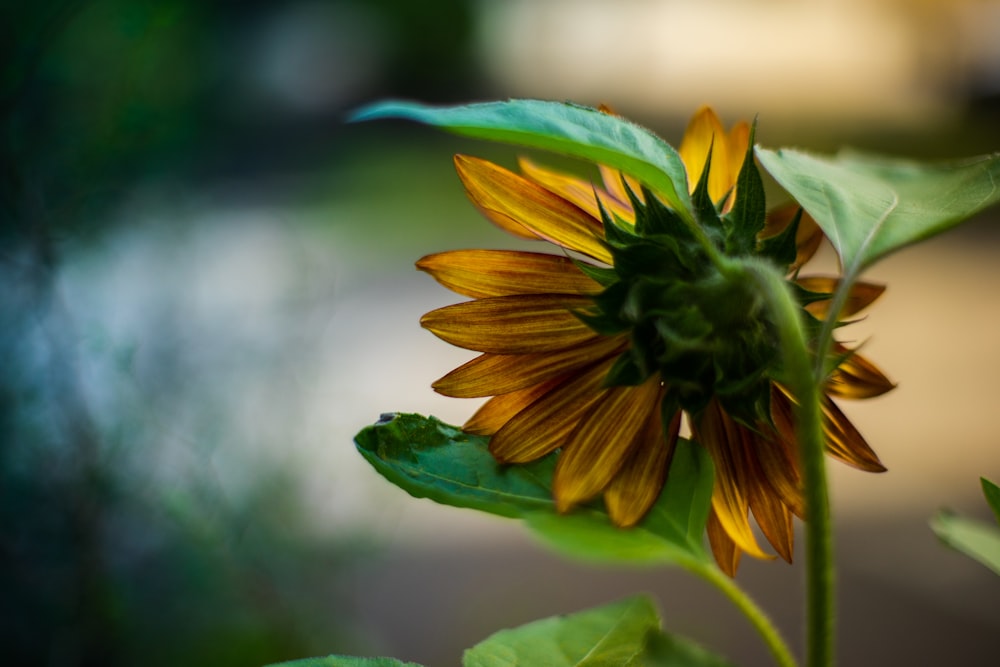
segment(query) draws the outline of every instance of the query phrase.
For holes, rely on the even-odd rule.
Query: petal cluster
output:
[[[714,292],[716,281],[682,233],[670,234],[670,213],[654,194],[622,173],[598,164],[598,183],[520,160],[519,174],[480,158],[458,155],[454,165],[470,199],[488,220],[512,235],[556,246],[555,253],[496,250],[459,250],[425,256],[416,265],[448,288],[472,300],[427,312],[420,323],[443,340],[481,354],[433,383],[436,391],[452,397],[490,397],[465,425],[467,431],[490,436],[490,450],[498,461],[517,465],[559,451],[553,482],[554,501],[561,512],[601,496],[614,523],[627,528],[641,520],[662,491],[684,414],[693,436],[712,456],[717,471],[707,534],[718,564],[733,575],[743,553],[769,559],[754,537],[750,514],[776,553],[790,562],[793,549],[793,517],[803,515],[793,409],[795,399],[780,382],[772,336],[740,292],[733,298],[740,306],[725,305],[730,292]],[[697,111],[679,147],[695,197],[707,200],[720,231],[738,204],[740,178],[752,130],[743,122],[726,131],[712,109]],[[838,278],[798,276],[822,240],[820,228],[795,206],[773,210],[754,232],[752,250],[784,266],[808,318],[818,324],[826,318]],[[883,373],[855,350],[837,344],[822,404],[828,453],[867,472],[885,470],[875,454],[832,399],[876,397],[894,387]],[[841,315],[854,317],[884,291],[880,285],[858,283]]]

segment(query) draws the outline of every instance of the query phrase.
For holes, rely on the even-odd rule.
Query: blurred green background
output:
[[[676,142],[695,106],[711,102],[728,122],[761,112],[759,138],[767,145],[798,144],[823,151],[845,144],[926,158],[1000,151],[1000,2],[839,2],[658,2],[411,0],[241,2],[183,0],[60,2],[14,0],[0,9],[0,665],[251,665],[327,653],[389,654],[429,664],[457,664],[461,651],[493,630],[649,589],[657,594],[670,624],[750,665],[768,662],[753,636],[713,593],[675,573],[622,573],[566,564],[529,542],[515,524],[411,500],[376,476],[353,451],[351,436],[385,411],[418,411],[461,423],[475,403],[437,397],[428,383],[468,357],[418,330],[419,314],[455,299],[411,268],[420,255],[448,248],[511,245],[467,204],[451,168],[450,154],[462,150],[510,162],[514,153],[397,123],[346,126],[345,112],[375,98],[405,97],[438,103],[521,96],[610,104]],[[844,664],[884,664],[902,648],[928,665],[939,655],[961,664],[987,664],[998,632],[997,582],[978,566],[938,547],[925,526],[928,514],[943,504],[986,516],[976,495],[978,474],[1000,477],[991,417],[998,394],[996,213],[957,233],[888,261],[872,276],[893,286],[859,336],[903,388],[871,405],[847,406],[894,473],[869,479],[834,470],[841,536]],[[798,568],[748,562],[740,575],[795,637],[800,625]]]

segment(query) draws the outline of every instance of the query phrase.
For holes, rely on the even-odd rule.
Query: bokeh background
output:
[[[511,164],[514,152],[398,123],[344,124],[348,109],[388,96],[440,103],[523,96],[608,104],[676,142],[695,107],[710,102],[728,122],[760,113],[759,141],[829,151],[845,145],[927,159],[1000,151],[1000,3],[996,0],[504,0],[209,1],[205,0],[6,0],[0,14],[0,663],[13,666],[250,665],[330,653],[389,655],[430,665],[458,664],[462,650],[496,630],[648,590],[656,596],[669,628],[694,637],[745,665],[770,664],[755,635],[715,592],[673,570],[626,571],[565,562],[532,541],[516,523],[414,500],[377,476],[353,450],[351,436],[386,411],[420,411],[460,424],[477,403],[434,396],[428,383],[469,357],[418,329],[420,314],[456,299],[411,266],[423,254],[453,247],[503,247],[509,242],[467,204],[451,168],[450,154],[467,151]],[[941,506],[986,518],[977,478],[1000,476],[995,420],[1000,399],[999,213],[994,211],[939,239],[887,259],[868,278],[890,283],[889,292],[851,333],[901,386],[885,397],[846,407],[891,469],[880,477],[832,467],[840,598],[840,657],[844,665],[925,664],[994,665],[1000,644],[1000,582],[984,568],[938,545],[926,523]],[[801,566],[746,561],[739,577],[800,646]],[[818,263],[833,272],[835,259],[826,251]]]

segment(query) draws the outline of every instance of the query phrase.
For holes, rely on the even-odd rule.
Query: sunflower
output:
[[[453,397],[490,397],[464,425],[466,432],[490,436],[490,451],[499,463],[527,463],[559,449],[553,481],[554,502],[561,513],[601,495],[612,521],[623,528],[639,522],[661,493],[685,414],[694,440],[711,454],[716,471],[707,535],[717,563],[734,576],[742,553],[773,559],[760,547],[751,528],[750,513],[777,554],[791,562],[793,547],[793,517],[804,515],[791,392],[781,382],[777,337],[752,286],[721,279],[688,227],[658,197],[628,175],[598,164],[600,184],[520,159],[520,174],[479,158],[457,154],[455,167],[471,201],[490,221],[514,236],[556,245],[559,254],[501,250],[457,250],[425,256],[416,265],[446,287],[471,299],[426,313],[420,324],[445,341],[481,354],[433,383],[435,391]],[[771,212],[746,241],[733,231],[732,214],[741,205],[736,185],[749,153],[751,126],[740,122],[727,132],[714,112],[705,106],[693,116],[679,148],[704,234],[726,254],[761,254],[785,269],[813,331],[819,332],[838,282],[834,276],[800,277],[799,268],[813,256],[823,237],[816,223],[793,204]],[[836,342],[829,364],[822,405],[827,452],[862,471],[884,471],[880,460],[832,399],[876,397],[894,387],[882,372],[857,351]],[[840,316],[853,317],[881,296],[883,286],[858,282]]]

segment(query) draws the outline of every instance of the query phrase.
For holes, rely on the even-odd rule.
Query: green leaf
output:
[[[362,657],[329,655],[325,657],[310,658],[271,664],[267,667],[423,667],[417,663],[405,662],[396,659],[383,657]]]
[[[998,522],[1000,522],[1000,487],[985,478],[981,478],[981,484],[986,501],[994,513]]]
[[[712,562],[705,549],[703,537],[711,500],[713,473],[710,457],[704,449],[686,440],[678,440],[663,492],[643,521],[628,530],[614,526],[601,503],[590,503],[566,515],[557,514],[552,498],[551,484],[557,453],[527,464],[501,465],[488,453],[488,437],[469,435],[434,418],[411,414],[393,414],[362,430],[355,438],[360,453],[386,478],[416,497],[426,497],[447,505],[472,508],[504,516],[524,519],[528,527],[547,543],[564,552],[587,559],[649,563]]]
[[[626,599],[610,605],[569,615],[553,617],[533,622],[515,629],[501,630],[465,652],[462,663],[464,667],[515,667],[525,665],[545,665],[549,667],[632,665],[642,664],[637,661],[645,651],[647,635],[659,630],[659,618],[651,601],[643,596]]]
[[[604,113],[592,108],[568,103],[522,99],[447,107],[431,107],[415,103],[399,101],[380,102],[360,109],[349,120],[358,121],[393,118],[407,119],[440,127],[461,135],[547,150],[613,167],[634,177],[655,191],[684,216],[690,216],[690,204],[685,167],[676,151],[652,132],[620,117]]]
[[[564,616],[551,617],[513,629],[499,631],[464,653],[462,667],[519,667],[529,665],[552,667],[722,667],[729,664],[688,641],[670,636],[662,632],[658,615],[653,603],[646,596],[636,596],[609,605]]]
[[[994,525],[990,525],[980,521],[965,518],[946,512],[941,512],[932,519],[931,524],[932,529],[945,544],[978,561],[1000,575],[1000,530]]]
[[[695,642],[679,636],[662,632],[650,634],[647,644],[647,651],[648,655],[642,665],[646,667],[734,667],[733,663],[721,657],[710,652]]]
[[[504,466],[497,463],[488,450],[488,438],[468,434],[433,417],[398,413],[383,416],[378,423],[363,430],[354,438],[359,452],[387,479],[416,497],[425,497],[447,505],[471,508],[508,517],[520,517],[526,512],[542,510],[554,511],[550,483],[556,460],[552,455],[528,464]]]
[[[757,155],[764,167],[793,198],[813,216],[837,250],[846,273],[855,274],[894,251],[947,230],[1000,200],[1000,154],[972,158],[957,162],[929,164],[844,152],[832,157],[820,157],[790,149],[770,150],[757,147]]]

